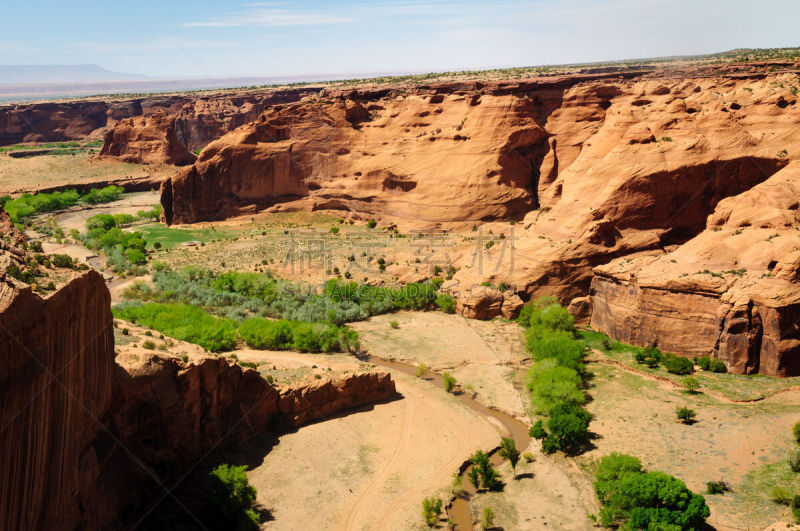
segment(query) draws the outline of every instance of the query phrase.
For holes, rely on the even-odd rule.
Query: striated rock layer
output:
[[[193,163],[196,158],[177,138],[175,118],[168,117],[164,112],[160,111],[148,117],[127,118],[121,121],[112,129],[106,133],[104,143],[98,157],[112,157],[126,162],[137,163],[154,163],[169,164],[181,166]]]
[[[223,218],[254,209],[346,210],[363,219],[374,218],[402,229],[425,227],[466,228],[483,221],[510,238],[482,252],[492,263],[510,250],[514,266],[490,271],[477,267],[472,249],[455,250],[457,311],[480,319],[503,315],[506,297],[487,289],[480,293],[472,288],[485,282],[509,285],[524,298],[555,294],[565,305],[580,297],[572,309],[586,322],[594,307],[593,325],[617,338],[640,344],[655,344],[685,355],[713,355],[725,360],[732,371],[800,375],[794,344],[794,280],[777,281],[771,271],[795,245],[794,216],[800,196],[793,184],[794,165],[800,155],[797,71],[776,73],[755,64],[749,73],[725,74],[710,69],[681,72],[664,71],[607,75],[556,76],[527,80],[325,92],[316,97],[268,109],[261,117],[210,144],[196,162],[162,184],[163,219],[171,224]],[[732,286],[712,288],[692,274],[707,269],[715,274],[745,268],[748,274],[723,274],[736,280]],[[792,243],[782,248],[774,236],[767,247],[754,244],[777,233]],[[678,268],[650,273],[673,259],[692,270]],[[649,267],[643,252],[668,255]]]

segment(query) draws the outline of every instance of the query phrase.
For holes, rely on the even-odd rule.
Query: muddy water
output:
[[[511,416],[489,408],[465,394],[459,393],[454,395],[459,400],[482,417],[500,422],[514,440],[518,449],[522,452],[528,446],[530,439],[528,426]],[[475,490],[464,473],[467,467],[466,462],[458,472],[462,475],[462,481],[463,493],[455,498],[447,510],[448,517],[455,521],[455,529],[459,531],[469,531],[473,529],[470,502]],[[399,362],[386,360],[372,356],[367,356],[362,360],[370,362],[376,365],[414,376],[416,375],[416,366]],[[444,389],[444,381],[441,375],[429,372],[424,378],[435,386]],[[494,450],[490,455],[490,462],[495,466],[502,464],[502,458]]]

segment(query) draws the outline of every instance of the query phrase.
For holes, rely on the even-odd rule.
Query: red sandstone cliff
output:
[[[460,312],[476,317],[494,317],[516,303],[511,296],[462,290],[486,281],[509,283],[525,296],[556,295],[565,303],[588,294],[594,284],[594,303],[605,308],[628,306],[628,313],[603,309],[592,318],[596,326],[616,337],[640,344],[657,344],[680,353],[717,355],[735,371],[793,374],[800,372],[792,326],[793,280],[775,286],[765,303],[732,297],[738,289],[714,289],[707,316],[699,321],[656,322],[657,304],[672,296],[664,290],[655,298],[629,287],[631,271],[623,280],[614,269],[593,268],[648,251],[667,253],[684,244],[687,250],[674,259],[714,271],[739,269],[746,260],[729,250],[730,242],[704,236],[705,247],[691,242],[705,232],[716,234],[740,214],[740,201],[751,217],[765,216],[770,231],[779,207],[787,211],[800,199],[796,189],[784,189],[787,205],[766,207],[754,198],[793,177],[791,167],[800,152],[797,72],[774,74],[756,69],[747,74],[727,74],[712,69],[677,72],[659,71],[620,77],[562,76],[515,82],[456,83],[422,87],[323,93],[320,97],[269,109],[257,121],[237,129],[208,146],[195,164],[183,170],[161,185],[165,220],[174,224],[223,218],[245,207],[318,210],[335,209],[393,222],[402,228],[425,226],[467,226],[484,221],[510,235],[502,220],[515,219],[515,269],[496,272],[480,271],[472,265],[472,249],[455,252],[455,286]],[[710,293],[703,283],[683,283],[675,290],[692,296],[673,298],[674,314],[690,314]],[[753,276],[767,275],[769,263],[783,260],[777,255],[753,265]],[[733,298],[723,317],[711,319],[722,296]],[[574,306],[588,316],[586,298]],[[754,314],[746,308],[760,304],[766,309]],[[486,253],[493,259],[501,253],[498,246]]]
[[[168,117],[162,110],[148,117],[129,118],[122,120],[112,129],[105,134],[104,143],[98,157],[112,157],[127,162],[143,164],[147,163],[168,164],[182,166],[193,163],[196,158],[177,137],[174,117]]]
[[[163,485],[175,482],[200,458],[223,443],[236,444],[268,431],[276,418],[283,417],[295,428],[346,409],[394,396],[394,384],[387,373],[356,374],[339,380],[320,382],[279,392],[255,372],[223,359],[204,359],[194,365],[153,353],[119,365],[115,361],[110,295],[102,277],[94,271],[74,276],[63,287],[46,298],[6,274],[6,267],[23,263],[27,253],[20,247],[23,237],[12,225],[4,212],[0,211],[0,342],[0,482],[4,490],[0,500],[0,529],[60,530],[118,528],[133,524],[163,491]]]

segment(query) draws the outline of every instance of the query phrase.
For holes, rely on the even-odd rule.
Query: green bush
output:
[[[451,314],[455,313],[455,307],[456,305],[454,297],[452,295],[445,293],[437,295],[435,302],[436,306],[443,312]]]
[[[534,311],[539,310],[550,305],[558,303],[557,298],[550,296],[544,296],[524,306],[523,306],[517,319],[518,323],[525,327],[529,327],[531,323],[531,318]]]
[[[371,229],[376,227],[377,225],[377,221],[373,220],[369,220],[367,223],[367,227]]]
[[[676,415],[678,420],[685,424],[690,424],[695,421],[696,413],[695,411],[689,408],[685,407],[678,407],[676,410]]]
[[[794,438],[796,442],[800,443],[800,422],[796,422],[798,423],[795,423],[792,429],[792,433]]]
[[[559,402],[552,408],[548,425],[548,450],[558,450],[573,453],[589,441],[588,427],[592,417],[590,413],[576,405],[564,402]]]
[[[56,267],[61,268],[72,268],[74,265],[73,259],[69,255],[61,254],[52,254],[51,257],[52,264]]]
[[[727,368],[725,364],[722,360],[716,359],[711,360],[709,370],[715,373],[727,373]]]
[[[796,472],[800,472],[800,450],[794,450],[789,453],[788,462],[790,467],[792,471]]]
[[[706,371],[710,370],[711,360],[708,356],[703,356],[699,358],[698,357],[697,364],[702,370]]]
[[[575,405],[583,405],[586,401],[585,393],[581,390],[582,380],[576,371],[567,367],[560,366],[555,359],[546,359],[537,363],[528,370],[527,387],[531,394],[532,402],[538,412],[549,413],[556,404],[563,402]]]
[[[547,433],[544,428],[542,420],[537,420],[534,424],[529,430],[529,434],[532,438],[537,439],[543,439],[547,437]]]
[[[426,525],[430,528],[436,527],[440,517],[442,509],[442,499],[430,497],[424,499],[422,503],[422,514]]]
[[[774,486],[770,491],[770,499],[774,502],[783,505],[790,505],[793,497],[789,490],[783,487],[779,486]]]
[[[94,204],[105,203],[117,200],[124,191],[123,187],[118,187],[113,185],[109,185],[101,189],[92,189],[80,199],[84,202]]]
[[[257,494],[256,489],[249,484],[246,474],[247,466],[232,466],[223,463],[210,473],[211,486],[207,506],[203,509],[204,523],[210,529],[229,529],[238,531],[257,530],[260,523],[260,515],[253,509]]]
[[[488,530],[494,526],[495,514],[491,507],[488,506],[483,509],[481,517],[481,530]]]
[[[498,490],[502,487],[502,483],[497,472],[490,463],[488,454],[481,450],[477,450],[470,458],[470,463],[473,465],[469,472],[470,480],[477,489],[481,487],[486,490]],[[473,481],[475,479],[480,481]]]
[[[453,392],[455,388],[456,384],[456,380],[449,372],[443,372],[443,382],[445,391],[449,393]]]
[[[236,323],[229,319],[221,319],[210,315],[200,308],[184,304],[170,304],[149,303],[141,305],[115,307],[113,311],[115,317],[133,322],[158,331],[177,339],[197,344],[210,351],[216,352],[230,350],[234,348],[237,336]]]
[[[605,526],[623,526],[627,529],[702,529],[710,512],[703,496],[694,493],[680,480],[661,472],[648,472],[642,469],[640,461],[633,457],[621,454],[612,454],[601,459],[595,477],[595,491],[603,506],[600,513],[600,523]]]
[[[324,323],[311,323],[281,320],[274,321],[258,318],[252,318],[242,322],[239,328],[239,334],[246,343],[253,348],[262,349],[284,350],[291,349],[307,352],[325,352],[346,350],[350,345],[357,346],[357,332],[346,328]]]
[[[683,375],[690,374],[694,371],[694,365],[692,361],[687,358],[671,355],[666,355],[663,360],[664,366],[667,370],[669,372],[673,374]]]
[[[713,481],[711,482],[707,482],[707,493],[711,495],[718,494],[722,494],[730,491],[730,486],[724,481]]]
[[[8,200],[3,204],[3,209],[7,212],[14,223],[17,223],[28,217],[44,212],[50,212],[63,209],[72,206],[78,202],[80,198],[78,193],[74,190],[67,190],[62,192],[32,194],[24,194],[16,199]]]
[[[116,226],[120,227],[129,225],[138,219],[134,216],[129,214],[114,214],[113,216]]]
[[[526,334],[528,346],[534,360],[539,361],[550,358],[556,360],[560,365],[582,373],[584,369],[583,361],[585,349],[583,342],[574,339],[570,333],[559,330],[555,331],[549,330],[543,333],[539,333],[540,325],[530,326]]]

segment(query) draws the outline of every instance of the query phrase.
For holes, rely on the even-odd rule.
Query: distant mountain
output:
[[[85,83],[115,81],[139,79],[145,79],[145,76],[110,71],[98,65],[85,64],[83,65],[0,65],[0,84],[60,83]]]

